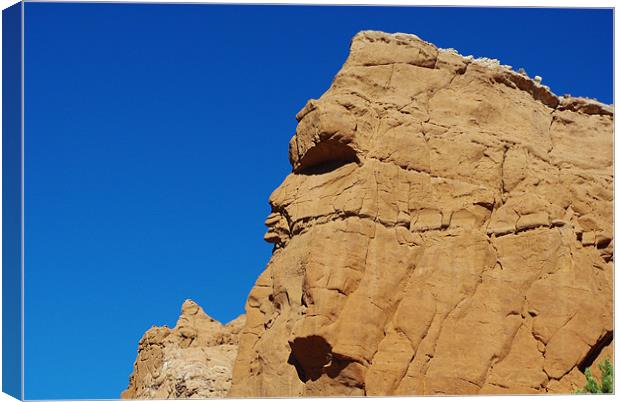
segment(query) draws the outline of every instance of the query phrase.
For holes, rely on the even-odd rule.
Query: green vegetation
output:
[[[581,389],[577,389],[576,393],[581,394],[594,394],[613,393],[613,367],[608,357],[602,363],[598,365],[601,373],[601,380],[600,384],[592,374],[589,367],[585,370],[586,382],[585,386]]]

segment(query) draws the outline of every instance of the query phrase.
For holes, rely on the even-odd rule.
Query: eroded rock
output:
[[[239,338],[239,351],[233,372],[231,396],[387,395],[570,392],[584,382],[583,370],[599,358],[612,342],[613,214],[613,108],[588,99],[558,97],[539,82],[488,59],[475,59],[440,49],[412,35],[366,31],[354,36],[349,57],[326,93],[319,100],[312,100],[296,115],[299,123],[288,149],[293,171],[269,198],[272,209],[265,238],[274,244],[273,256],[248,297],[246,325]]]
[[[169,399],[225,397],[230,387],[232,366],[237,353],[238,335],[245,323],[245,317],[241,316],[227,324],[223,325],[206,315],[200,306],[188,299],[183,305],[181,314],[174,328],[162,327],[154,327],[147,331],[139,343],[138,354],[128,388],[120,396],[124,399]]]

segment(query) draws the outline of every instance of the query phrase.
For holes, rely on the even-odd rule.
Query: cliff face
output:
[[[613,168],[612,164],[613,108],[589,99],[556,96],[537,79],[532,79],[492,60],[463,57],[453,51],[440,49],[411,35],[365,31],[353,38],[349,57],[327,92],[318,100],[312,100],[296,115],[299,123],[288,148],[293,171],[269,198],[273,213],[268,218],[266,240],[274,244],[273,256],[248,297],[245,316],[224,327],[207,316],[195,303],[186,303],[176,328],[152,328],[144,336],[125,398],[225,397],[232,380],[229,396],[385,395],[570,392],[584,384],[583,369],[613,355],[612,289],[613,271]]]
[[[138,354],[128,388],[120,396],[125,399],[169,399],[223,397],[227,395],[231,382],[231,371],[237,352],[238,335],[246,321],[243,315],[224,326],[208,316],[197,304],[188,300],[182,305],[182,311],[176,326],[172,330],[167,327],[154,327],[147,331],[139,343]]]
[[[296,115],[299,123],[288,149],[293,171],[269,198],[273,213],[268,218],[266,240],[275,244],[273,256],[247,298],[247,322],[241,336],[229,396],[389,395],[569,392],[584,383],[582,369],[609,354],[613,337],[612,308],[613,249],[612,202],[613,169],[612,165],[613,109],[592,100],[556,96],[539,82],[488,59],[475,59],[440,49],[412,35],[366,32],[354,37],[348,59],[327,92],[319,100],[312,100]]]

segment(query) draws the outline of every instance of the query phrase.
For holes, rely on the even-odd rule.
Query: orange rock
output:
[[[297,115],[298,127],[288,147],[292,171],[271,196],[265,240],[274,244],[273,256],[248,296],[245,316],[225,326],[209,318],[196,304],[187,301],[175,329],[153,327],[143,337],[128,389],[121,396],[125,398],[157,398],[220,397],[227,395],[237,397],[403,395],[430,394],[496,394],[569,393],[585,385],[584,368],[595,367],[606,357],[613,358],[612,284],[613,280],[613,108],[590,99],[555,96],[548,87],[491,59],[476,59],[438,48],[413,35],[363,31],[353,38],[349,57],[327,92],[319,100],[310,100]]]
[[[248,297],[246,325],[240,336],[230,396],[386,395],[571,392],[585,382],[582,369],[598,360],[613,339],[612,312],[613,246],[612,202],[613,198],[613,108],[588,99],[556,97],[546,86],[493,60],[462,57],[453,51],[443,50],[412,35],[364,31],[353,38],[349,57],[325,95],[311,101],[296,115],[299,122],[288,151],[293,171],[271,195],[266,240],[275,244],[273,256]]]

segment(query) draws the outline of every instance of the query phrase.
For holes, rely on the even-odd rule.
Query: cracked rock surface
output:
[[[237,352],[238,335],[244,325],[245,319],[243,315],[224,326],[205,314],[201,307],[188,299],[183,305],[181,314],[174,328],[162,327],[153,327],[145,333],[139,344],[138,354],[128,388],[120,396],[124,399],[169,399],[223,397],[227,394],[231,384],[231,371]]]
[[[296,116],[299,122],[288,151],[293,170],[272,195],[266,240],[274,244],[273,256],[248,297],[246,323],[240,337],[229,396],[261,396],[566,393],[584,385],[583,369],[608,356],[613,359],[612,283],[613,279],[613,109],[594,100],[555,96],[549,88],[492,60],[463,57],[453,51],[439,49],[413,35],[364,31],[353,37],[349,57],[322,98],[310,101]],[[144,339],[140,354],[168,353],[149,339],[164,337],[153,329]]]

